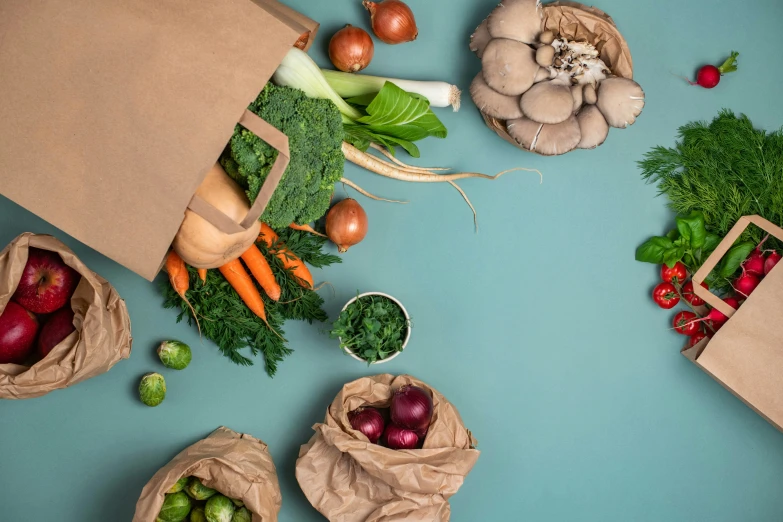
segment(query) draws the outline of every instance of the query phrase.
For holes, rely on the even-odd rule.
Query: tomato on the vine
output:
[[[705,302],[702,298],[695,294],[694,290],[693,281],[688,281],[682,288],[682,297],[689,303],[694,306],[701,306],[705,304]],[[706,282],[702,282],[700,285],[706,289],[710,289]]]
[[[697,332],[692,335],[691,335],[688,343],[688,347],[692,347],[701,342],[704,338],[708,337],[706,333],[701,332]]]
[[[673,323],[674,329],[679,333],[685,335],[690,336],[698,332],[701,327],[697,321],[698,317],[695,313],[688,311],[681,311],[674,316]]]
[[[683,283],[687,277],[687,270],[684,264],[678,261],[674,266],[670,268],[666,264],[662,265],[661,272],[661,278],[664,282],[671,283]]]
[[[656,304],[663,309],[671,309],[679,303],[680,298],[674,285],[670,283],[660,283],[654,288],[652,296]]]

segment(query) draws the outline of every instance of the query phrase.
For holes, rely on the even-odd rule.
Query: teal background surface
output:
[[[408,184],[385,179],[348,164],[345,175],[378,195],[411,201],[407,206],[370,201],[338,187],[338,193],[357,197],[370,217],[368,238],[343,257],[343,263],[315,273],[316,280],[331,282],[336,290],[322,289],[331,318],[356,291],[380,290],[400,298],[416,321],[407,352],[377,371],[414,374],[439,390],[457,406],[483,454],[452,503],[454,522],[494,521],[669,522],[769,522],[783,520],[783,436],[678,353],[684,339],[668,329],[671,313],[658,309],[648,296],[657,279],[656,268],[633,261],[634,247],[651,235],[667,231],[673,218],[653,186],[643,184],[636,163],[651,146],[673,144],[677,127],[694,119],[711,119],[723,107],[746,113],[757,126],[772,130],[783,124],[783,107],[780,103],[783,4],[778,0],[644,0],[602,0],[597,6],[613,16],[633,52],[636,79],[648,94],[645,110],[633,128],[612,131],[603,147],[547,159],[514,149],[486,128],[466,92],[461,111],[438,110],[450,133],[448,139],[423,141],[421,163],[491,173],[520,165],[543,171],[543,185],[535,174],[514,172],[496,181],[468,180],[461,183],[479,212],[480,232],[474,233],[470,211],[454,189],[446,185]],[[182,449],[222,425],[266,440],[276,461],[283,493],[282,522],[323,520],[300,491],[293,472],[298,451],[343,383],[376,371],[341,354],[319,325],[288,323],[285,329],[294,352],[271,380],[261,366],[236,367],[162,305],[159,289],[7,200],[0,198],[0,245],[25,231],[53,234],[67,242],[90,267],[114,284],[127,303],[133,323],[133,356],[102,376],[38,399],[0,402],[0,521],[58,520],[64,522],[130,521],[139,492],[150,477]],[[367,73],[418,79],[442,79],[467,88],[480,63],[467,49],[468,36],[494,5],[494,0],[410,0],[421,32],[417,42],[394,47],[379,43]],[[141,374],[162,369],[153,352],[157,342],[176,337],[194,346],[193,364],[184,372],[164,371],[170,389],[166,401],[154,410],[139,403],[135,390]],[[368,19],[358,0],[287,1],[323,24],[311,54],[325,67],[327,38],[346,22],[368,28]],[[741,52],[740,69],[711,91],[689,86],[674,74],[692,76],[701,63],[720,63],[733,48]]]

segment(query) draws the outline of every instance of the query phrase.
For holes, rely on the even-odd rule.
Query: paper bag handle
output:
[[[783,229],[758,215],[749,215],[740,218],[692,278],[695,294],[700,297],[707,303],[729,318],[737,311],[709,290],[700,285],[716,266],[748,226],[752,223],[783,242]]]
[[[238,123],[278,151],[277,157],[256,199],[243,220],[239,225],[215,207],[198,196],[194,194],[188,206],[190,210],[202,217],[222,232],[228,234],[240,233],[249,229],[260,217],[270,200],[282,177],[290,161],[289,142],[287,136],[270,124],[249,110],[245,110]]]

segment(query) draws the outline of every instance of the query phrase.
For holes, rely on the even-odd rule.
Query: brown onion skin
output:
[[[330,59],[336,68],[345,72],[357,72],[367,67],[370,63],[374,54],[374,44],[369,34],[362,29],[348,24],[342,29],[335,33],[331,39],[329,45],[328,53]]]
[[[347,198],[339,202],[332,207],[327,214],[326,219],[326,233],[330,240],[336,244],[340,253],[345,253],[352,246],[362,241],[366,235],[368,227],[368,220],[365,211],[357,201],[351,198]]]
[[[413,41],[418,37],[418,31],[414,16],[409,6],[400,0],[383,0],[379,2],[373,2],[369,0],[363,0],[363,6],[370,12],[372,28],[376,36],[382,41],[388,44],[398,44]]]

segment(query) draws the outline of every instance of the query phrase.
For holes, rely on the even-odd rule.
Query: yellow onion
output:
[[[327,214],[325,227],[327,235],[332,242],[336,244],[340,253],[345,253],[352,246],[362,241],[366,235],[368,227],[367,215],[359,203],[355,200],[351,198],[347,198],[334,205]]]
[[[388,44],[396,44],[413,41],[418,37],[418,31],[414,16],[408,5],[399,0],[383,0],[379,2],[373,2],[369,0],[363,0],[363,6],[370,12],[372,29],[377,37],[382,41]]]
[[[374,54],[374,45],[372,39],[368,33],[362,29],[352,26],[348,24],[331,38],[328,51],[330,59],[336,68],[345,72],[357,72],[367,67],[372,59]]]

